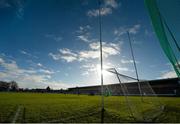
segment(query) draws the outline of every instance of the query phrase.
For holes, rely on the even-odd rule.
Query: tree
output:
[[[8,91],[10,87],[10,83],[4,82],[6,81],[0,81],[0,91]]]
[[[49,86],[46,88],[47,93],[48,92],[51,90]]]
[[[11,81],[10,84],[10,90],[13,91],[17,91],[19,89],[18,85],[15,81]]]

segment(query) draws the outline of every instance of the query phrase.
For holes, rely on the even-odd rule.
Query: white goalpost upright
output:
[[[101,121],[103,124],[104,120],[104,110],[105,112],[104,105],[104,95],[103,80],[103,59],[102,44],[102,30],[101,15],[101,2],[102,1],[98,0],[99,12],[99,38],[100,52],[100,60],[101,74],[101,95],[102,99],[101,103],[102,101],[101,110]]]

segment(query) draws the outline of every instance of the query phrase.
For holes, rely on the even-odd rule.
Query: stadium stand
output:
[[[139,82],[141,86],[142,92],[143,95],[145,93],[142,91],[147,91],[147,83],[149,84],[157,96],[180,96],[180,82],[179,78],[173,78],[169,79],[162,79],[147,81],[143,81]],[[69,88],[67,93],[74,94],[79,94],[96,95],[100,95],[101,93],[101,86],[99,85],[95,86],[91,86],[79,87]],[[104,85],[104,92],[106,92],[106,90],[110,90],[111,91],[111,95],[123,95],[122,90],[120,84],[110,84],[108,85]],[[124,84],[127,88],[129,92],[128,96],[129,95],[140,95],[138,88],[138,83],[136,82],[133,82],[129,83],[124,83],[123,86]],[[148,95],[147,93],[146,95]]]

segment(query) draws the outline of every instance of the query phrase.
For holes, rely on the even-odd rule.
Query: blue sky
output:
[[[19,83],[20,87],[27,88],[44,88],[49,86],[55,89],[78,86],[95,85],[100,84],[98,75],[99,55],[99,45],[98,40],[99,36],[98,13],[98,5],[97,0],[13,0],[1,0],[0,5],[0,80],[14,80]],[[173,77],[176,76],[168,60],[163,52],[157,39],[153,31],[149,16],[144,4],[144,0],[104,0],[102,3],[102,27],[103,53],[104,63],[105,67],[115,67],[120,73],[135,77],[135,75],[126,32],[129,31],[131,36],[140,79],[152,79]],[[105,83],[117,83],[112,74],[108,74],[105,77]]]

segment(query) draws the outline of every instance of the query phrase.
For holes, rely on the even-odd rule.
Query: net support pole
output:
[[[141,100],[143,100],[142,97],[142,93],[140,84],[139,80],[139,76],[138,73],[135,59],[133,50],[130,36],[129,32],[127,30],[128,39],[130,47],[132,57],[133,61],[134,68],[135,70],[136,76],[138,83],[138,87],[141,98]]]
[[[102,1],[98,0],[99,12],[99,35],[100,49],[100,58],[101,72],[101,104],[102,102],[101,109],[101,123],[104,123],[104,110],[105,112],[104,105],[104,95],[103,80],[103,60],[102,45],[102,30],[101,15],[101,2]]]

